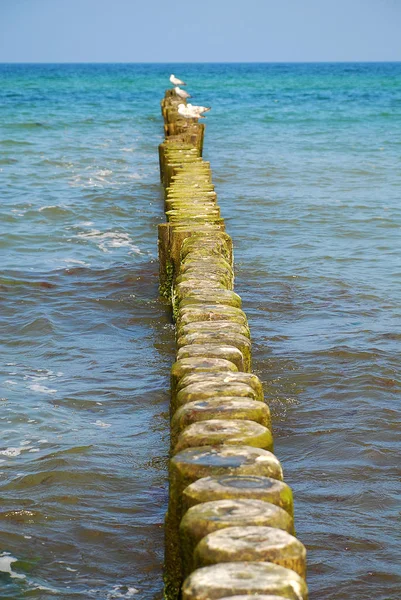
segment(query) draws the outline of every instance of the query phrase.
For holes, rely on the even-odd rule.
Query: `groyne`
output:
[[[273,452],[270,412],[264,397],[261,381],[252,372],[250,331],[239,295],[234,292],[233,243],[225,229],[212,180],[210,164],[202,158],[205,127],[198,119],[183,119],[178,112],[178,105],[184,101],[173,90],[167,90],[161,106],[164,122],[165,140],[159,147],[160,173],[165,192],[166,223],[159,225],[160,294],[171,303],[176,329],[177,356],[171,371],[171,456],[169,466],[169,502],[166,521],[165,576],[165,599],[172,600],[181,597],[185,600],[203,600],[254,595],[261,599],[287,598],[295,600],[307,599],[305,548],[294,534],[292,489],[284,482],[281,464]]]

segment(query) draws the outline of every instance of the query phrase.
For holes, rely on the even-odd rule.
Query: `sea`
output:
[[[163,523],[167,502],[169,370],[175,356],[174,331],[168,306],[158,299],[157,225],[164,221],[157,148],[163,137],[160,103],[172,72],[186,81],[194,103],[213,107],[206,117],[205,159],[210,160],[222,213],[235,247],[236,286],[249,320],[253,343],[253,370],[261,379],[272,411],[275,450],[294,493],[297,534],[308,550],[308,580],[311,600],[399,600],[401,596],[401,460],[400,456],[401,326],[401,63],[275,64],[4,64],[0,65],[0,356],[0,600],[160,599],[162,595]]]

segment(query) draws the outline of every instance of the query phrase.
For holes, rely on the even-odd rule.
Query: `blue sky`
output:
[[[0,0],[0,62],[180,62],[379,61],[401,61],[401,0],[200,0],[196,2],[175,0]]]

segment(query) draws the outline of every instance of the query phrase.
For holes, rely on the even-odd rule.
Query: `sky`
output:
[[[391,61],[401,61],[401,0],[159,0],[0,0],[0,62],[284,62]]]

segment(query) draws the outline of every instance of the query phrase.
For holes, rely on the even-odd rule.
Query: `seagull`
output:
[[[171,74],[169,79],[171,83],[175,86],[184,85],[186,85],[187,84],[183,81],[175,77],[174,74]]]
[[[200,115],[204,114],[203,113],[208,111],[211,110],[211,107],[197,106],[189,103],[186,105],[190,110],[195,111]]]
[[[201,108],[206,108],[204,107],[195,107],[197,106],[190,107],[186,106],[183,104],[179,104],[178,107],[178,113],[185,118],[204,118],[200,111],[196,109]]]
[[[189,93],[182,89],[177,86],[174,89],[178,97],[185,99],[191,97]]]

